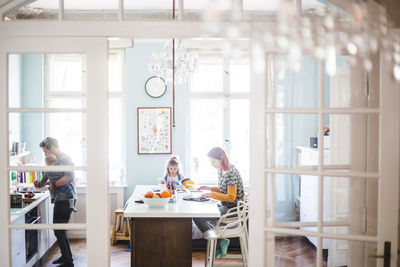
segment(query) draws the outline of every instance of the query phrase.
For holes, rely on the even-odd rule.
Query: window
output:
[[[84,55],[74,54],[53,54],[46,55],[45,78],[45,106],[51,108],[76,108],[78,109],[86,107],[85,75],[83,75],[86,69]],[[125,97],[123,83],[123,50],[111,50],[109,53],[109,65],[108,69],[109,77],[109,119],[109,138],[109,182],[114,185],[125,183],[125,170],[123,144],[124,137],[123,132],[124,111]],[[75,165],[82,166],[86,164],[85,159],[85,153],[80,150],[74,150],[67,144],[76,143],[80,143],[84,151],[86,143],[86,125],[85,116],[80,113],[57,113],[48,115],[47,114],[45,126],[46,136],[53,136],[57,138],[63,151],[68,154],[73,158]],[[76,184],[86,184],[86,178],[83,172],[76,171]]]
[[[108,79],[109,97],[109,153],[108,161],[109,163],[109,181],[111,185],[125,184],[125,152],[124,148],[125,140],[125,123],[124,125],[125,117],[125,100],[124,77],[124,51],[120,49],[118,50],[111,50],[109,54],[109,60],[108,71],[109,75]]]
[[[75,108],[80,109],[86,107],[86,83],[85,78],[86,60],[85,55],[77,54],[46,54],[45,59],[45,106],[49,108]],[[85,152],[86,128],[85,113],[77,112],[60,113],[58,112],[45,114],[45,136],[51,136],[57,138],[62,151],[71,156],[76,166],[82,166],[86,165],[86,150]],[[86,183],[86,173],[82,171],[75,171],[75,181],[77,185]],[[82,144],[80,146],[69,144]]]
[[[247,58],[239,59],[230,59],[219,56],[206,56],[204,55],[199,57],[199,65],[198,69],[191,77],[189,88],[189,101],[190,119],[189,123],[190,131],[190,158],[187,158],[186,169],[190,169],[190,175],[201,184],[217,184],[217,171],[212,167],[206,154],[213,147],[218,146],[223,148],[227,153],[231,162],[241,173],[244,184],[248,184],[249,180],[249,122],[250,66]]]

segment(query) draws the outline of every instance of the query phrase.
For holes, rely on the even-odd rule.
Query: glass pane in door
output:
[[[86,126],[85,128],[86,115],[78,112],[68,113],[18,113],[9,113],[9,142],[10,166],[19,166],[28,164],[35,166],[45,166],[45,157],[44,153],[39,145],[46,137],[52,137],[58,140],[59,148],[73,159],[75,166],[84,166],[86,163]]]
[[[324,177],[324,193],[326,205],[324,205],[324,224],[328,224],[329,226],[324,227],[324,232],[331,233],[366,235],[376,235],[378,222],[378,192],[379,186],[378,179],[369,178],[341,177]]]
[[[275,130],[274,135],[274,143],[275,155],[274,166],[279,167],[290,167],[315,168],[318,164],[318,150],[316,146],[316,141],[318,122],[318,115],[302,114],[277,114],[275,115],[269,115],[268,118],[269,122],[273,125]],[[271,145],[269,145],[269,149],[271,149]]]
[[[270,91],[267,97],[275,100],[274,107],[281,108],[318,108],[319,91],[318,87],[319,71],[319,64],[317,60],[309,56],[303,56],[300,61],[299,70],[297,71],[290,69],[290,66],[286,66],[285,56],[276,56],[274,62],[273,76],[274,88],[274,92]]]
[[[275,211],[274,218],[276,222],[300,221],[301,212],[299,204],[300,202],[300,187],[299,189],[300,181],[300,177],[296,175],[275,174],[274,194],[275,192],[274,205]]]
[[[328,120],[329,134],[324,137],[324,169],[348,171],[365,172],[378,173],[378,154],[379,122],[379,114],[330,114]]]
[[[316,243],[315,245],[308,239],[311,237],[301,236],[287,235],[283,236],[279,235],[275,235],[274,240],[275,262],[274,266],[279,267],[283,267],[292,266],[290,267],[316,266],[317,258]],[[324,259],[324,264],[326,264],[326,260]]]
[[[360,64],[350,65],[351,56],[337,55],[335,64],[336,70],[336,74],[331,77],[326,74],[324,76],[324,107],[329,108],[375,108],[379,107],[379,82],[377,77],[379,72],[378,68],[374,68],[369,74]],[[373,63],[377,65],[378,65],[378,61]],[[378,60],[372,58],[372,60]]]
[[[377,244],[373,242],[353,241],[349,240],[331,239],[323,239],[328,245],[327,266],[352,266],[373,267],[377,266],[377,259],[369,256],[373,254],[376,254]]]
[[[54,108],[81,108],[86,106],[86,99],[85,95],[86,89],[86,57],[82,54],[10,54],[8,64],[9,75],[8,76],[8,91],[9,99],[8,103],[10,108],[43,108],[47,107]]]
[[[53,266],[52,262],[60,258],[61,254],[58,244],[54,236],[54,231],[50,229],[38,230],[11,229],[11,252],[12,266],[30,266],[34,265],[43,266]],[[87,240],[86,231],[82,230],[78,237],[77,233],[71,233],[79,231],[68,231],[69,235],[74,237],[69,239],[69,242],[74,263],[75,266],[87,266]]]

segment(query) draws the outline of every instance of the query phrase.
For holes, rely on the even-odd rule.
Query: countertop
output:
[[[296,146],[296,150],[297,149],[301,151],[305,151],[313,153],[318,153],[319,149],[318,151],[318,148],[314,148],[301,146]],[[329,154],[330,149],[328,148],[324,148],[323,151],[324,149],[324,154]]]
[[[23,216],[29,211],[38,206],[39,204],[50,196],[49,191],[45,190],[47,191],[43,191],[40,193],[35,193],[35,196],[36,200],[32,202],[28,205],[23,208],[14,208],[10,209],[10,222],[12,223],[21,216]]]
[[[128,200],[124,212],[124,217],[157,218],[182,218],[209,217],[213,217],[217,218],[220,217],[220,213],[219,209],[217,205],[218,201],[212,200],[206,202],[202,202],[186,201],[181,198],[184,196],[179,194],[178,200],[174,203],[169,203],[163,208],[150,208],[145,204],[135,203],[134,201],[139,199],[143,199],[143,195],[147,192],[156,189],[160,188],[156,185],[137,185],[135,189],[131,196]]]

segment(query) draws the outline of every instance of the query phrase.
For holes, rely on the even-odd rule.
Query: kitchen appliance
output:
[[[19,154],[20,146],[20,142],[14,142],[13,141],[12,146],[11,152],[15,155]]]
[[[38,253],[38,230],[25,230],[25,245],[26,259],[26,263],[28,263],[31,258]],[[37,207],[36,207],[26,213],[25,216],[25,223],[28,224],[36,224],[40,221],[40,216],[38,216],[38,211]]]
[[[11,149],[11,153],[14,155],[17,155],[24,152],[26,147],[26,142],[13,142],[12,145]]]
[[[11,193],[10,196],[10,207],[13,208],[23,208],[23,195],[20,193]]]
[[[318,148],[318,137],[310,137],[310,148]]]

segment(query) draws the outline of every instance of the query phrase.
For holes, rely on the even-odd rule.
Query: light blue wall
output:
[[[21,56],[21,106],[25,108],[37,107],[43,107],[44,95],[44,55],[40,54],[26,54]],[[26,142],[26,150],[30,151],[32,155],[36,157],[36,161],[39,162],[42,157],[42,151],[39,146],[40,141],[43,139],[43,115],[36,113],[26,113],[22,114],[21,127],[21,141]]]
[[[137,107],[172,107],[172,87],[169,83],[166,92],[161,98],[153,98],[147,95],[144,89],[145,82],[151,75],[148,70],[148,65],[151,59],[152,53],[159,53],[163,47],[163,43],[135,43],[133,48],[126,49],[125,60],[126,113],[126,181],[128,185],[125,191],[125,201],[131,195],[136,185],[151,184],[156,184],[158,178],[163,176],[165,172],[165,163],[171,156],[171,154],[161,155],[138,155],[137,150]],[[185,152],[185,137],[186,91],[183,86],[176,86],[175,101],[176,110],[175,115],[176,127],[172,129],[172,154],[179,156],[183,167],[184,166]]]

